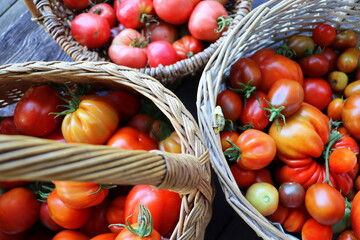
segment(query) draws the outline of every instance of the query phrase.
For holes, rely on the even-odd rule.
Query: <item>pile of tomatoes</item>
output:
[[[288,38],[273,48],[259,49],[250,55],[240,58],[231,66],[230,73],[226,80],[226,88],[217,95],[217,105],[221,108],[225,121],[224,127],[220,132],[222,148],[235,180],[247,199],[260,213],[271,221],[280,223],[286,232],[291,233],[304,239],[360,239],[360,180],[359,171],[360,109],[360,51],[358,47],[358,34],[350,29],[336,31],[331,25],[324,23],[316,26],[309,35],[299,34]]]
[[[40,182],[14,181],[1,181],[2,193],[0,200],[0,239],[51,239],[58,240],[63,239],[86,240],[91,239],[104,240],[137,239],[137,235],[130,233],[127,226],[133,226],[131,232],[136,232],[145,238],[158,239],[170,236],[179,220],[181,201],[179,193],[166,190],[156,189],[148,185],[122,186],[107,185],[90,182],[54,181],[50,183]],[[97,92],[88,85],[75,84],[71,85],[40,84],[33,86],[27,90],[15,106],[14,112],[3,118],[0,123],[0,134],[11,134],[24,135],[55,140],[61,142],[96,144],[131,150],[151,150],[155,149],[175,153],[181,153],[181,143],[178,136],[163,113],[151,102],[140,95],[129,89],[122,89]]]
[[[231,18],[224,6],[229,0],[222,1],[208,0],[204,1],[194,0],[116,0],[112,3],[105,2],[93,3],[88,0],[63,0],[64,4],[72,9],[82,11],[71,21],[71,36],[82,45],[90,49],[105,48],[111,61],[117,64],[134,68],[156,67],[160,65],[168,66],[202,51],[211,43],[216,41],[231,22]]]

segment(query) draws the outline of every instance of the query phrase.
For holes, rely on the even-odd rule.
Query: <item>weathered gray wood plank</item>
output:
[[[24,2],[19,0],[18,0],[1,16],[0,21],[1,22],[0,27],[0,33],[4,32],[7,28],[17,21],[20,17],[27,9],[27,8]],[[4,0],[0,0],[2,1]]]
[[[1,0],[0,3],[0,17],[14,4],[17,0]],[[1,21],[1,17],[0,19]]]

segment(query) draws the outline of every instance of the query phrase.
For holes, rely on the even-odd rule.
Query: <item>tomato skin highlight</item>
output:
[[[346,99],[342,112],[342,116],[343,124],[350,134],[358,140],[360,139],[360,113],[358,110],[360,107],[360,94],[354,94],[352,95]]]
[[[332,229],[330,225],[326,225],[319,223],[315,220],[315,219],[311,218],[310,219],[306,221],[301,231],[301,236],[303,240],[316,240],[320,239],[325,240],[331,240],[332,238]]]

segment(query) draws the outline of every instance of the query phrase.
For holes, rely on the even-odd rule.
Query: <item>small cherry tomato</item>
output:
[[[163,41],[155,41],[150,43],[147,47],[147,54],[150,68],[151,67],[158,67],[161,63],[161,65],[165,66],[173,64],[178,61],[179,61],[179,58],[174,48],[169,42]]]
[[[347,99],[348,98],[352,95],[355,94],[360,93],[360,79],[355,81],[354,81],[350,83],[345,87],[344,91],[344,95]]]
[[[312,32],[312,38],[313,38],[315,43],[322,47],[330,46],[335,40],[336,36],[336,30],[331,25],[325,24],[320,24],[314,28]]]
[[[329,165],[332,170],[338,173],[345,173],[351,171],[355,166],[357,162],[357,158],[355,153],[351,150],[347,148],[339,148],[332,151],[329,157]]]
[[[278,190],[272,185],[268,183],[263,182],[261,183],[255,183],[250,186],[247,190],[245,196],[246,198],[254,208],[258,210],[260,214],[264,216],[268,216],[274,213],[276,210],[278,206],[279,202],[279,197]]]
[[[350,229],[343,231],[337,239],[338,240],[358,240],[358,238],[356,236],[354,231]]]
[[[172,44],[177,53],[178,56],[180,60],[186,59],[191,57],[196,54],[204,50],[204,44],[199,40],[190,35],[186,35],[181,38],[173,42]]]
[[[341,71],[333,71],[329,73],[327,77],[327,80],[333,90],[339,92],[344,90],[348,84],[348,78],[347,74]]]
[[[249,87],[250,84],[252,88],[253,87],[259,87],[261,82],[261,72],[257,64],[253,59],[249,58],[241,58],[235,62],[231,67],[230,72],[230,78],[229,83],[230,87],[234,88],[235,89],[242,89],[246,90],[245,86]]]
[[[339,55],[337,59],[337,68],[341,71],[345,73],[349,73],[355,71],[359,64],[360,55],[360,51],[358,48],[354,47],[355,48],[348,48]]]
[[[325,240],[331,240],[332,238],[332,229],[330,225],[325,225],[318,222],[313,218],[310,218],[310,219],[306,221],[301,231],[301,234],[302,240],[320,240],[318,239]]]
[[[333,99],[329,104],[327,108],[327,114],[332,120],[336,121],[340,121],[342,120],[341,113],[342,115],[342,110],[344,106],[344,100],[340,98],[335,98],[337,99]]]
[[[230,169],[231,171],[237,184],[240,188],[243,188],[248,187],[254,183],[255,183],[256,174],[254,170],[247,170],[242,168],[237,164],[235,164],[230,167]]]
[[[315,45],[314,41],[311,37],[307,36],[300,35],[296,35],[296,36],[291,37],[287,40],[287,44],[290,49],[291,49],[295,52],[295,56],[296,58],[300,58],[304,55],[305,51],[312,51],[315,49]]]
[[[304,76],[309,77],[321,77],[325,75],[328,71],[329,69],[329,63],[328,59],[324,56],[319,54],[315,54],[315,55],[308,56],[303,58],[299,61],[299,64],[304,74]]]
[[[348,29],[349,30],[344,30],[337,33],[336,36],[335,41],[329,46],[335,50],[337,50],[342,51],[348,48],[356,47],[358,43],[358,37],[356,32]]]
[[[305,78],[303,87],[304,89],[304,102],[306,102],[314,106],[320,110],[325,110],[331,101],[332,99],[332,91],[330,86],[328,82],[321,78]]]
[[[243,104],[243,103],[242,99],[238,93],[229,89],[226,89],[218,94],[216,102],[217,105],[221,107],[225,119],[228,119],[232,121],[236,121],[240,116],[242,112]]]
[[[299,207],[304,203],[305,197],[305,190],[301,184],[294,182],[285,182],[280,185],[278,190],[279,194],[279,198],[280,202],[283,206],[291,208],[295,208]]]

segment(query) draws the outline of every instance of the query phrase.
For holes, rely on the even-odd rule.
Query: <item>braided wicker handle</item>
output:
[[[34,2],[32,1],[34,0],[24,0],[24,2],[32,15],[34,18],[38,18],[42,16],[41,15]]]

